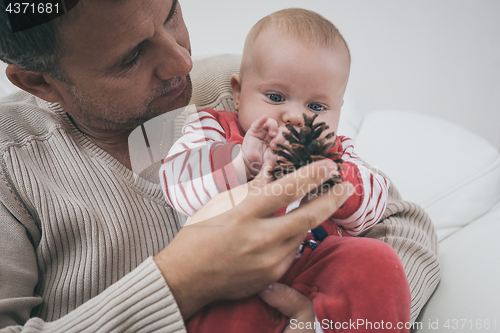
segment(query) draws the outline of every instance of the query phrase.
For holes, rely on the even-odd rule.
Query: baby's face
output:
[[[239,120],[243,130],[247,132],[252,123],[264,114],[276,120],[281,131],[286,129],[285,124],[288,122],[297,127],[303,126],[303,113],[311,116],[317,114],[317,121],[326,123],[330,128],[324,134],[337,130],[343,98],[349,74],[349,62],[347,52],[340,41],[334,48],[323,46],[309,46],[284,34],[279,29],[269,28],[259,35],[249,55],[247,65],[242,77],[235,75],[232,79],[235,107],[238,111]]]

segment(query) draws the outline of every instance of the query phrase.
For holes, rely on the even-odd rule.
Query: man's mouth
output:
[[[164,87],[162,89],[160,92],[159,97],[173,97],[179,95],[184,89],[186,85],[186,77],[183,77],[179,76],[169,80],[168,84]]]

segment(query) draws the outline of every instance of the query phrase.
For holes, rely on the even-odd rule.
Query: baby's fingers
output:
[[[270,138],[275,138],[278,134],[278,124],[276,120],[272,118],[268,118],[263,127],[267,131]]]
[[[250,131],[256,133],[261,132],[264,128],[265,130],[265,125],[268,120],[268,116],[266,115],[264,115],[262,116],[253,122],[249,130],[250,133]]]

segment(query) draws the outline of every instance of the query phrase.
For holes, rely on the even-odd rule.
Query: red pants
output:
[[[290,268],[278,282],[286,284],[300,291],[312,300],[316,316],[324,332],[381,332],[389,328],[391,332],[409,332],[403,325],[409,322],[411,298],[408,283],[401,262],[396,253],[390,246],[381,241],[367,238],[328,236],[313,250],[307,245],[301,258],[295,260]],[[281,333],[287,324],[287,318],[277,310],[268,305],[255,295],[244,299],[235,301],[220,301],[214,302],[197,312],[187,324],[187,331],[191,333],[266,333]],[[402,325],[402,330],[395,329]]]

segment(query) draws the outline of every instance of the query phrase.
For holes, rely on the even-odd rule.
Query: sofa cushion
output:
[[[439,239],[443,238],[487,212],[500,198],[500,154],[490,143],[474,134],[454,124],[442,119],[415,112],[388,110],[368,113],[363,119],[363,123],[355,139],[357,153],[369,163],[386,173],[400,191],[403,197],[420,205],[429,213],[438,231]]]

